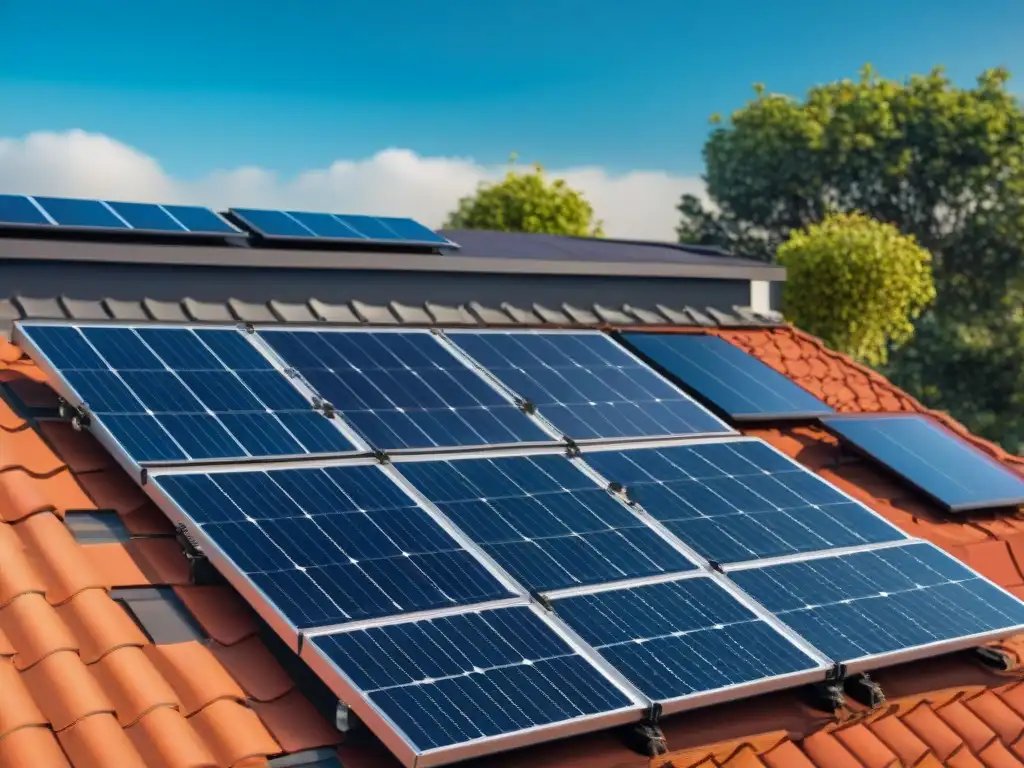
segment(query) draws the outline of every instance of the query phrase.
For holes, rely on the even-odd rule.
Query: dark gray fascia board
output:
[[[195,266],[357,270],[516,274],[686,278],[738,280],[783,281],[786,275],[784,268],[752,262],[748,265],[614,262],[552,261],[521,259],[480,258],[431,254],[390,253],[355,251],[323,251],[205,246],[137,244],[0,238],[0,260],[125,263]]]

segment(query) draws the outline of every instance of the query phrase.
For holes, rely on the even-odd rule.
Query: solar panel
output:
[[[649,699],[660,702],[666,714],[707,700],[709,694],[729,690],[729,699],[821,678],[824,662],[811,657],[711,578],[699,576],[552,599],[555,613]]]
[[[637,351],[733,419],[739,421],[769,419],[818,417],[834,413],[832,409],[788,378],[722,338],[701,334],[666,334],[627,332],[620,337]]]
[[[259,335],[289,367],[296,369],[315,391],[330,402],[376,449],[387,450],[550,442],[554,439],[467,365],[455,357],[430,332],[310,331],[259,330]]]
[[[620,722],[639,719],[640,706],[530,608],[523,606],[492,609],[311,637],[302,655],[328,677],[343,677],[349,703],[407,766],[439,765],[516,746],[608,726],[617,714]]]
[[[507,388],[536,407],[539,414],[566,436],[575,440],[728,433],[733,430],[607,336],[598,332],[491,332],[453,331],[448,334],[450,341],[490,373]]]
[[[243,574],[287,621],[296,630],[382,616],[483,602],[515,595],[409,497],[377,465],[156,475],[153,482],[230,562],[227,572]]]
[[[584,451],[583,459],[607,480],[625,487],[629,499],[638,503],[672,533],[709,560],[721,563],[752,560],[826,549],[858,546],[905,539],[905,535],[878,515],[759,440],[739,439],[659,448]]]
[[[459,247],[447,239],[411,219],[293,211],[234,208],[228,212],[248,229],[267,239],[332,241],[336,242],[454,248]]]
[[[731,579],[785,624],[834,661],[846,664],[849,672],[977,645],[987,639],[1019,633],[1024,626],[1024,603],[983,578],[931,544],[919,542],[882,549],[727,571]]]
[[[66,383],[72,398],[85,405],[90,413],[135,462],[238,458],[344,452],[356,449],[334,424],[312,408],[306,398],[240,333],[233,329],[199,329],[155,327],[78,326],[22,323],[21,332]]]
[[[495,458],[470,458],[448,461],[411,461],[395,464],[400,474],[519,582],[535,592],[694,569],[695,565],[627,508],[560,454]]]
[[[1024,478],[965,442],[924,415],[848,416],[844,415],[821,420],[827,428],[900,476],[953,512],[999,507],[1024,505]]]
[[[51,197],[33,197],[21,195],[0,195],[0,227],[31,228],[40,227],[55,230],[89,230],[105,232],[209,237],[242,234],[239,230],[210,209],[197,206],[182,206]]]

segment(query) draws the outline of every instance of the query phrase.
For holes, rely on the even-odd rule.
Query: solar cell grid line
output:
[[[749,438],[727,438],[702,441],[669,441],[658,445],[583,449],[582,461],[608,483],[623,487],[625,496],[706,560],[719,563],[740,562],[822,550],[853,547],[907,539],[906,534],[885,519],[761,440]]]
[[[849,673],[878,668],[955,651],[1019,633],[1024,627],[1024,603],[929,542],[911,542],[838,555],[824,554],[767,564],[751,563],[726,569],[727,577],[792,630],[834,661],[845,665]]]
[[[594,649],[648,699],[658,702],[665,714],[821,680],[832,663],[799,637],[794,635],[728,582],[702,572],[618,586],[577,589],[548,595],[556,616],[572,630],[581,642]]]
[[[553,442],[555,438],[546,432],[478,372],[450,353],[430,331],[390,330],[322,330],[258,328],[257,335],[271,353],[300,374],[312,390],[328,401],[372,448],[388,451],[415,450]]]
[[[671,538],[650,526],[561,453],[534,451],[527,454],[510,450],[505,455],[467,456],[444,458],[396,458],[391,466],[411,493],[434,507],[515,580],[534,593],[694,570],[698,568]]]
[[[903,478],[926,495],[952,512],[958,512],[991,508],[1024,506],[1024,478],[942,426],[929,416],[921,414],[864,415],[831,416],[821,420],[825,427],[860,451]]]
[[[622,332],[619,336],[625,343],[736,421],[790,418],[810,418],[833,414],[834,410],[788,378],[723,338],[704,334],[668,334],[633,332]]]
[[[253,599],[254,606],[268,605],[266,618],[290,639],[309,628],[342,625],[373,618],[511,599],[523,599],[523,591],[468,549],[392,480],[381,465],[363,463],[311,466],[302,461],[282,468],[258,469],[218,468],[200,472],[188,467],[153,472],[151,483],[176,522],[182,522],[215,553],[224,574]]]
[[[459,349],[505,388],[528,404],[560,434],[577,441],[641,438],[678,435],[731,434],[733,430],[677,387],[608,336],[598,331],[533,331],[461,330],[446,330],[445,340]]]
[[[19,324],[19,333],[36,352],[34,358],[67,385],[73,401],[83,402],[100,430],[105,430],[135,464],[165,461],[205,460],[347,452],[357,450],[336,425],[314,410],[306,398],[236,329],[192,329],[182,326],[150,326],[142,327],[38,322]]]
[[[557,624],[535,607],[514,606],[432,617],[309,636],[300,655],[360,717],[406,766],[434,766],[639,720],[647,702],[566,637]]]

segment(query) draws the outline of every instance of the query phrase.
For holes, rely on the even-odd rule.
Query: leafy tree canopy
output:
[[[532,172],[521,173],[511,167],[502,182],[481,184],[475,194],[461,199],[456,210],[449,215],[444,227],[454,229],[477,229],[594,237],[603,237],[601,221],[595,221],[593,209],[580,192],[569,187],[563,179],[549,180],[540,165],[534,165]]]
[[[824,221],[793,232],[778,250],[778,261],[788,269],[783,291],[783,312],[794,324],[818,336],[831,346],[869,364],[881,364],[887,359],[889,346],[900,346],[914,335],[913,321],[935,298],[930,254],[918,245],[913,237],[901,234],[894,226],[878,222],[860,214],[839,214],[826,217]]]

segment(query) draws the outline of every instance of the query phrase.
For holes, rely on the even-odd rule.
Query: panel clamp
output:
[[[256,330],[252,323],[245,323],[242,327],[247,334],[255,334]]]
[[[537,411],[536,406],[529,400],[523,397],[517,396],[514,400],[515,405],[525,414],[530,415],[534,415]]]
[[[373,449],[373,455],[374,459],[381,465],[387,465],[391,463],[390,458],[386,451],[379,449]]]
[[[564,440],[566,445],[565,452],[566,457],[571,459],[581,457],[581,451],[578,445],[570,438],[566,437]]]
[[[529,594],[531,598],[539,604],[546,610],[549,612],[554,612],[554,607],[548,598],[544,595],[537,591],[531,591]]]
[[[714,560],[709,559],[707,562],[709,568],[714,571],[721,574],[725,574],[725,572],[722,563]]]

